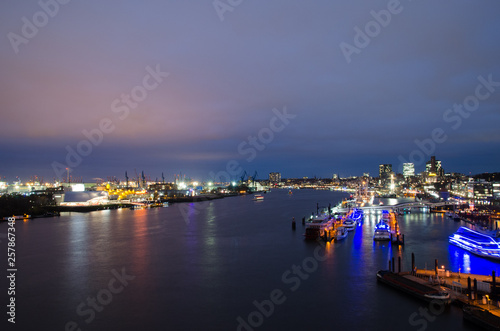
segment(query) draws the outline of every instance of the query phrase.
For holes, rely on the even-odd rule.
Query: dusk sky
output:
[[[269,172],[281,172],[283,177],[330,177],[335,173],[345,176],[368,173],[376,177],[379,163],[391,163],[396,171],[404,160],[414,161],[418,173],[432,154],[442,161],[445,172],[479,173],[500,171],[500,3],[496,1],[338,1],[258,0],[236,1],[203,1],[70,1],[66,4],[46,0],[48,15],[37,1],[4,0],[0,3],[1,61],[0,175],[11,181],[17,176],[25,180],[34,174],[50,180],[57,176],[54,167],[69,165],[73,175],[89,181],[96,177],[134,175],[134,168],[154,179],[164,173],[168,181],[180,172],[198,180],[208,180],[211,173],[225,171],[228,163],[266,179]],[[78,154],[81,160],[71,165],[67,162],[68,148]],[[94,143],[83,133],[93,132]]]

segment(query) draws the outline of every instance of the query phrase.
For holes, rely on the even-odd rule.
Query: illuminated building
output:
[[[493,186],[491,182],[484,181],[483,179],[479,181],[470,181],[467,186],[468,192],[468,198],[474,199],[475,203],[486,203],[493,198]]]
[[[277,184],[281,182],[281,173],[277,172],[273,172],[269,173],[269,182],[273,184]]]
[[[389,177],[392,172],[392,164],[380,164],[379,167],[379,177],[382,178],[389,178]]]
[[[68,191],[64,193],[63,198],[64,201],[59,204],[62,206],[84,206],[97,205],[109,203],[109,197],[108,192],[104,191]]]
[[[493,198],[497,200],[500,199],[500,182],[494,182],[493,184],[492,182]]]
[[[415,175],[415,172],[414,163],[404,163],[403,166],[403,175],[405,179],[407,178]]]
[[[437,176],[441,177],[444,176],[444,170],[442,167],[441,162],[440,160],[436,160],[435,156],[431,156],[431,160],[427,162],[426,163],[426,171],[429,175],[434,176],[434,175]]]

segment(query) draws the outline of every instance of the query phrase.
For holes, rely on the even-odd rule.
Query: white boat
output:
[[[391,232],[390,227],[387,223],[382,220],[376,225],[374,235],[374,240],[379,241],[391,240]]]
[[[462,226],[453,235],[449,236],[449,243],[453,244],[478,256],[496,259],[500,259],[500,243],[499,243],[489,236],[470,229]]]
[[[323,235],[325,231],[329,231],[333,230],[333,220],[330,216],[326,215],[322,215],[314,218],[306,223],[305,234],[304,234],[306,239],[314,240]]]
[[[335,241],[338,241],[343,239],[346,238],[348,234],[348,230],[343,226],[340,226],[335,229],[335,233],[334,237]]]
[[[353,231],[355,228],[357,224],[357,221],[350,218],[348,218],[343,221],[343,225],[347,230],[348,231]]]
[[[487,227],[477,225],[475,226],[474,227],[475,231],[479,232],[480,233],[491,237],[496,238],[500,237],[500,231],[499,229],[495,230],[492,230]]]
[[[359,224],[362,221],[364,216],[363,211],[362,209],[353,209],[355,210],[351,213],[350,218],[358,222]]]
[[[390,214],[388,210],[383,210],[382,213],[382,220],[387,223],[391,222],[390,221]]]
[[[255,195],[253,199],[255,201],[259,201],[264,200],[264,196],[262,195]]]

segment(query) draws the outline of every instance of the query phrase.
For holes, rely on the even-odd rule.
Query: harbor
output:
[[[405,245],[393,245],[391,241],[374,241],[375,224],[382,219],[382,211],[364,211],[362,221],[343,239],[337,241],[305,240],[304,235],[306,222],[312,212],[322,214],[331,202],[332,209],[347,196],[340,192],[312,190],[292,190],[292,194],[287,190],[274,190],[256,202],[253,195],[242,195],[227,199],[213,200],[206,204],[180,204],[165,208],[101,210],[88,213],[63,213],[58,217],[48,218],[40,222],[30,220],[16,224],[16,234],[30,240],[23,241],[18,252],[20,258],[28,263],[18,276],[20,296],[31,296],[31,303],[19,301],[19,311],[38,315],[40,328],[55,329],[69,321],[74,321],[83,327],[86,321],[74,312],[84,297],[93,296],[109,281],[110,269],[123,270],[135,277],[124,291],[92,323],[93,329],[105,329],[110,316],[131,316],[119,319],[113,330],[122,330],[128,327],[154,329],[160,324],[173,329],[181,328],[202,329],[209,324],[221,329],[234,329],[238,325],[236,317],[246,318],[256,309],[252,302],[265,302],[274,288],[282,291],[286,301],[275,309],[271,318],[265,320],[262,329],[322,329],[334,323],[339,330],[356,329],[373,329],[373,324],[385,326],[387,311],[393,312],[392,325],[383,329],[419,329],[409,324],[409,317],[427,304],[387,286],[377,285],[376,274],[380,269],[387,269],[390,257],[395,257],[395,272],[401,257],[402,272],[411,270],[411,251],[417,256],[417,269],[426,270],[426,263],[433,267],[435,258],[451,272],[491,275],[492,270],[499,272],[497,263],[472,255],[467,257],[461,249],[448,243],[448,236],[456,232],[460,225],[442,214],[424,211],[396,216],[401,233],[405,233]],[[476,325],[463,323],[463,309],[453,305],[429,323],[429,329],[475,330]],[[289,314],[290,308],[314,306],[307,319]],[[96,256],[96,261],[86,267],[91,273],[81,273],[78,267],[91,256]],[[98,247],[106,244],[108,255],[99,255]],[[332,315],[332,309],[344,309],[344,316]],[[290,222],[295,216],[296,230],[290,230]],[[32,270],[37,270],[37,278],[30,277]],[[90,290],[86,284],[97,278]],[[189,318],[193,309],[199,318]],[[390,212],[389,200],[385,200],[385,208]],[[57,290],[58,300],[49,294]],[[137,310],[137,306],[146,306],[147,310]],[[51,281],[54,271],[60,276]],[[68,248],[64,251],[56,249],[62,245]],[[160,295],[158,288],[169,296]],[[194,303],[189,297],[199,298]]]
[[[401,255],[388,261],[388,270],[378,270],[377,275],[378,281],[422,300],[445,306],[452,304],[461,308],[464,321],[489,330],[500,330],[500,291],[498,287],[496,276],[496,269],[491,271],[490,275],[461,272],[461,267],[456,271],[446,270],[444,265],[440,266],[435,258],[435,268],[431,270],[416,268],[415,254],[411,252],[411,268],[405,272]],[[337,242],[347,237],[349,232],[347,228],[351,231],[363,224],[364,214],[362,207],[343,208],[344,203],[334,208],[329,207],[321,210],[317,208],[316,215],[312,214],[307,222],[303,216],[302,223],[305,227],[305,239],[322,240],[326,242]],[[481,258],[492,259],[500,259],[500,245],[490,236],[499,233],[482,225],[476,233],[477,223],[462,217],[458,222],[462,224],[469,224],[473,229],[462,225],[455,233],[449,236],[450,243]],[[374,237],[375,241],[389,241],[394,248],[404,245],[404,233],[403,235],[397,218],[403,216],[401,204],[393,206],[387,206],[388,209],[374,208],[378,211]],[[440,214],[441,220],[452,223],[457,221],[455,214],[448,212]],[[484,250],[478,250],[478,243],[482,243]],[[468,240],[476,243],[468,246]],[[426,210],[436,214],[436,210]],[[489,222],[488,226],[492,227],[494,223]],[[370,210],[372,206],[363,208]],[[295,221],[292,228],[295,230]]]
[[[415,255],[412,252],[412,271],[401,271],[401,258],[398,259],[397,268],[394,258],[387,263],[389,267],[386,271],[381,270],[376,274],[379,281],[419,299],[442,305],[453,304],[463,309],[463,319],[488,330],[500,330],[500,289],[497,282],[495,270],[490,276],[485,275],[455,272],[438,267],[438,260],[435,260],[435,268],[431,270],[415,268]]]

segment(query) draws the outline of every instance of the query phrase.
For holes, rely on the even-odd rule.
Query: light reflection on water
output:
[[[301,218],[315,212],[317,201],[320,206],[334,205],[344,196],[336,192],[297,190],[290,197],[287,190],[277,190],[265,195],[265,200],[256,203],[251,196],[228,198],[204,203],[203,208],[194,204],[172,205],[168,208],[108,211],[69,215],[23,224],[19,229],[18,237],[31,239],[19,242],[19,259],[27,261],[19,275],[20,291],[18,295],[43,304],[33,306],[24,301],[19,302],[19,310],[26,316],[37,315],[40,328],[61,329],[68,320],[75,320],[85,329],[102,330],[235,329],[237,316],[245,318],[256,308],[253,302],[268,299],[271,290],[280,289],[287,298],[262,325],[261,330],[294,329],[354,329],[387,329],[387,312],[391,312],[391,329],[411,329],[407,318],[423,304],[377,283],[375,275],[378,269],[386,269],[390,259],[401,257],[404,269],[409,270],[412,252],[416,253],[417,267],[434,266],[434,258],[453,271],[469,268],[474,272],[489,274],[496,263],[463,253],[448,244],[447,239],[460,225],[433,214],[409,214],[401,217],[401,230],[406,236],[406,246],[394,248],[390,243],[373,242],[373,230],[381,214],[367,214],[363,223],[344,240],[321,247],[321,254],[326,256],[326,261],[317,261],[317,267],[306,274],[295,291],[291,290],[291,284],[283,281],[283,274],[295,266],[303,267],[304,261],[311,263],[319,243],[304,241]],[[111,270],[124,268],[136,278],[97,316],[90,326],[74,311],[80,302],[106,286],[111,276]],[[429,330],[442,328],[467,329],[461,322],[461,312],[452,309],[428,326]],[[297,230],[291,231],[292,216],[297,222]]]

